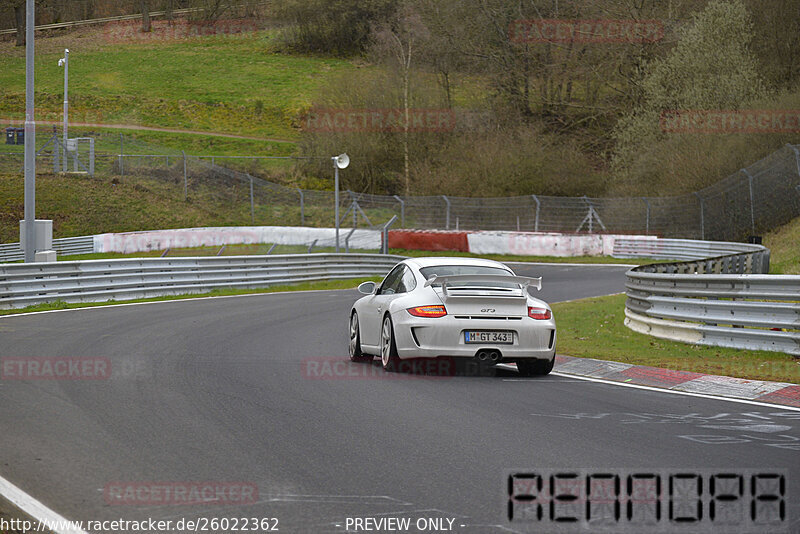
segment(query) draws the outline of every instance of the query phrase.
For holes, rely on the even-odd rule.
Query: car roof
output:
[[[417,257],[415,258],[409,258],[405,260],[406,263],[417,268],[417,269],[427,267],[447,265],[462,265],[481,266],[498,268],[509,269],[507,266],[499,262],[492,260],[477,258],[449,257]]]

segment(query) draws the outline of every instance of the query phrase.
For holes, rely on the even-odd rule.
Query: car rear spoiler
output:
[[[516,283],[520,285],[524,295],[530,285],[541,291],[541,277],[536,278],[519,276],[510,276],[486,274],[469,274],[467,275],[456,275],[442,276],[434,275],[426,280],[423,287],[428,287],[436,283],[441,283],[444,296],[448,295],[447,288],[447,284],[451,282],[458,282],[462,283],[467,282],[484,282],[493,283],[497,282],[506,283]]]

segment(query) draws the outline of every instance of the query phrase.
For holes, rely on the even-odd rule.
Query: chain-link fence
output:
[[[614,198],[560,197],[534,195],[491,198],[476,198],[445,196],[408,196],[376,195],[344,191],[340,194],[340,217],[342,226],[379,227],[395,215],[400,219],[394,228],[469,230],[510,230],[546,232],[648,234],[666,237],[718,240],[745,240],[747,236],[761,234],[800,215],[800,151],[797,146],[787,145],[767,157],[703,190],[683,196]],[[294,188],[259,178],[269,173],[261,171],[280,160],[291,168],[293,157],[233,158],[229,156],[195,156],[134,140],[126,140],[116,153],[104,152],[102,139],[96,152],[95,179],[126,182],[158,194],[204,206],[217,217],[213,223],[271,225],[332,226],[334,221],[334,192]],[[37,163],[38,172],[51,172],[58,160],[47,137],[42,136]],[[0,172],[22,172],[22,152],[0,150]]]

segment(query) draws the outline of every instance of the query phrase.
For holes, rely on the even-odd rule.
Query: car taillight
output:
[[[552,315],[550,310],[546,308],[536,307],[532,307],[528,306],[528,316],[533,319],[540,320],[546,320],[551,319]]]
[[[414,316],[419,317],[436,318],[441,317],[447,315],[446,308],[442,305],[430,305],[426,306],[422,306],[414,307],[407,309],[408,313]]]

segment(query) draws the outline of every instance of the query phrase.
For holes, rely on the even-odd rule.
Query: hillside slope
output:
[[[764,237],[764,243],[771,251],[771,272],[779,274],[800,274],[800,217],[770,233]]]

